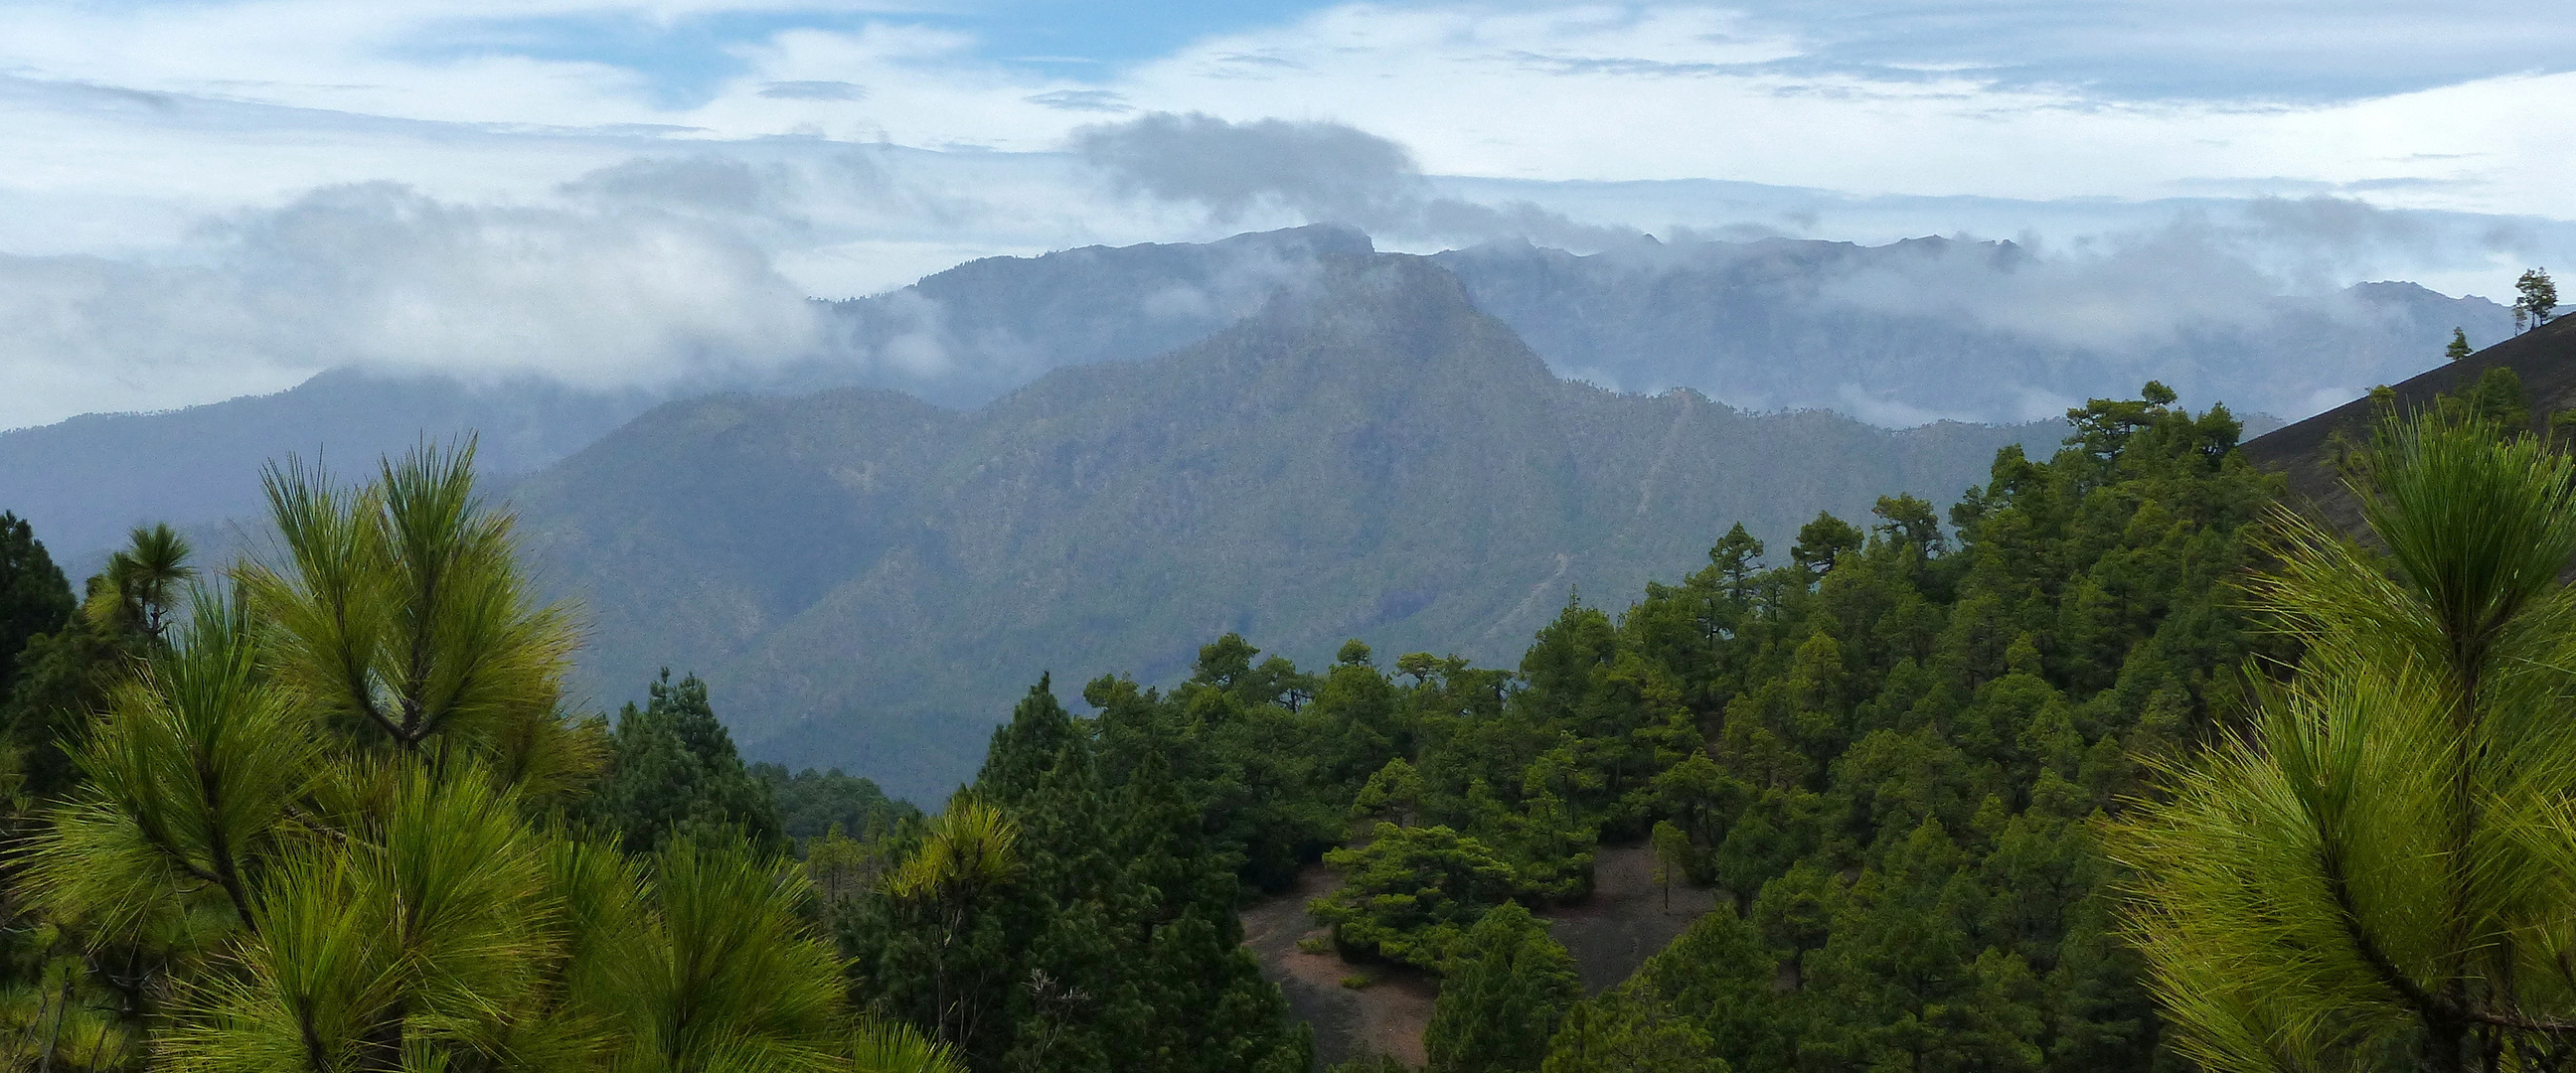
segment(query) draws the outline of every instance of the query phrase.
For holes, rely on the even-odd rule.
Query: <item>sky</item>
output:
[[[876,293],[964,260],[1104,243],[1188,241],[1325,219],[1362,225],[1386,248],[1422,250],[1517,238],[1582,250],[1653,234],[1666,241],[1779,235],[1877,243],[1925,233],[2010,238],[2074,263],[2191,240],[2291,293],[2384,278],[2500,298],[2521,269],[2576,253],[2565,175],[2576,154],[2576,24],[2520,3],[2213,0],[1757,0],[1739,4],[1381,3],[681,0],[12,0],[0,10],[0,291],[0,429],[92,411],[163,408],[282,388],[335,365],[646,385],[811,353],[823,331],[805,298]]]

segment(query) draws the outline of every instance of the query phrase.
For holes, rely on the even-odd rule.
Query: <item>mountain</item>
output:
[[[713,391],[802,392],[841,386],[891,387],[957,408],[980,405],[1057,367],[1148,356],[1202,339],[1257,309],[1267,296],[1311,276],[1318,255],[1369,253],[1369,238],[1351,229],[1320,226],[1238,236],[1218,242],[1081,248],[1030,258],[988,258],[958,266],[886,295],[821,304],[831,342],[814,355],[776,367],[725,367],[688,382],[612,392],[584,390],[534,377],[478,386],[439,376],[389,376],[353,369],[329,371],[287,391],[164,412],[86,415],[48,426],[0,432],[0,509],[20,513],[76,569],[93,568],[133,525],[157,520],[177,524],[214,552],[232,545],[229,520],[260,513],[259,467],[291,453],[360,465],[428,438],[479,432],[483,472],[512,479],[569,455],[654,404]]]
[[[1029,258],[995,257],[968,262],[886,294],[830,303],[836,345],[831,353],[791,367],[774,380],[773,387],[869,386],[899,390],[950,407],[973,408],[1017,389],[1056,368],[1155,355],[1198,341],[1259,310],[1277,291],[1308,286],[1324,257],[1363,256],[1375,251],[1367,234],[1334,224],[1239,235],[1210,243],[1082,247]]]
[[[2394,384],[2395,403],[2402,412],[2427,407],[2440,394],[2460,395],[2495,368],[2509,369],[2518,377],[2537,431],[2548,432],[2551,415],[2576,409],[2576,316],[2562,318]],[[2334,434],[2365,440],[2381,405],[2365,395],[2315,416],[2249,440],[2242,448],[2249,461],[2285,474],[2289,499],[2352,532],[2362,526],[2359,504],[2344,486],[2334,460]]]
[[[158,413],[85,415],[47,426],[0,432],[0,508],[25,517],[75,577],[93,569],[134,525],[167,520],[192,532],[204,550],[217,551],[231,542],[225,519],[256,516],[262,509],[260,471],[265,462],[293,455],[322,460],[345,473],[429,438],[442,440],[471,429],[480,435],[480,471],[504,479],[527,474],[580,448],[657,401],[640,393],[592,393],[537,378],[475,388],[444,376],[390,377],[335,370],[283,392]]]
[[[946,410],[894,392],[850,388],[797,397],[729,395],[664,405],[515,488],[525,539],[551,586],[582,603],[593,624],[581,680],[603,702],[630,696],[659,665],[700,672],[749,754],[798,766],[837,764],[928,802],[972,772],[991,725],[1042,671],[1068,692],[1102,672],[1164,682],[1183,671],[1199,646],[1229,629],[1306,664],[1355,636],[1391,655],[1417,649],[1509,661],[1577,588],[1613,601],[1706,564],[1707,546],[1741,520],[1783,557],[1795,528],[1823,508],[1860,521],[1879,496],[1904,491],[1944,501],[1983,478],[1999,445],[2060,438],[2062,422],[1999,428],[1945,423],[1897,433],[1828,413],[1750,414],[1683,390],[1644,398],[1559,379],[1498,320],[1479,313],[1454,275],[1421,257],[1324,255],[1310,284],[1281,293],[1253,317],[1161,358],[1061,368],[973,413]]]
[[[2322,298],[2270,298],[2250,290],[2181,318],[2161,311],[2161,293],[2116,273],[2073,274],[2064,262],[2032,257],[2012,244],[1925,239],[1878,247],[1790,240],[1643,243],[1588,257],[1512,243],[1441,254],[1434,259],[1463,281],[1471,302],[1516,331],[1556,374],[1636,393],[1681,386],[1746,410],[1826,408],[1896,428],[1948,417],[1987,421],[2050,417],[2089,396],[2125,394],[2155,376],[2197,400],[2223,399],[2242,411],[2303,413],[2431,364],[2454,324],[2480,339],[2502,336],[2508,314],[2482,299],[2449,299],[2409,284],[2369,284]],[[1153,356],[1202,340],[1258,311],[1275,292],[1311,290],[1324,259],[1369,255],[1369,237],[1347,227],[1311,226],[1196,243],[1097,247],[969,262],[887,294],[817,305],[825,340],[814,353],[778,365],[711,365],[694,380],[615,392],[586,391],[535,378],[487,385],[339,369],[286,392],[155,414],[92,415],[41,428],[0,432],[0,508],[25,515],[76,570],[94,563],[138,521],[172,521],[220,551],[234,534],[226,520],[257,514],[259,465],[290,452],[361,463],[420,439],[481,431],[486,473],[513,477],[558,460],[655,403],[717,391],[789,394],[852,386],[899,390],[959,410],[984,405],[1056,369]]]
[[[1512,242],[1443,253],[1434,258],[1460,278],[1477,307],[1510,325],[1559,373],[1635,392],[1681,385],[1750,409],[1827,408],[1897,427],[1941,417],[1999,422],[2052,416],[2091,397],[2125,396],[2149,378],[2161,380],[2198,405],[2222,400],[2238,412],[2303,415],[2437,363],[2456,326],[2475,339],[2500,339],[2511,330],[2508,310],[2484,299],[2452,299],[2413,284],[2375,282],[2316,297],[2273,297],[2267,281],[2204,277],[2217,270],[2187,263],[2118,263],[2104,267],[2034,256],[2015,244],[1924,238],[1875,247],[1807,240],[1647,244],[1584,256]]]

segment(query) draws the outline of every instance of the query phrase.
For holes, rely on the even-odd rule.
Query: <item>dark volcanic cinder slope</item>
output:
[[[2506,340],[2459,361],[2446,363],[2392,386],[2401,411],[2429,405],[2437,394],[2461,392],[2494,367],[2511,368],[2520,380],[2538,429],[2552,413],[2576,407],[2576,317],[2568,317]],[[2304,504],[2347,529],[2360,525],[2359,506],[2342,486],[2333,461],[2329,437],[2339,429],[2351,435],[2364,435],[2378,408],[2367,396],[2248,441],[2242,449],[2251,462],[2286,474],[2291,502]]]
[[[1419,257],[1329,257],[1318,283],[1286,294],[1255,318],[1163,358],[1064,369],[969,416],[847,391],[796,399],[721,399],[665,406],[515,492],[548,573],[588,607],[596,625],[585,680],[603,702],[624,698],[661,662],[705,673],[750,752],[799,764],[838,763],[925,800],[972,772],[990,726],[1043,670],[1068,694],[1101,672],[1164,681],[1184,671],[1197,646],[1230,629],[1303,662],[1325,659],[1344,638],[1364,637],[1387,656],[1418,649],[1509,661],[1577,585],[1607,602],[1704,564],[1706,547],[1737,519],[1778,542],[1821,508],[1861,519],[1877,496],[1905,490],[1945,499],[1982,478],[1996,446],[2029,437],[2053,444],[2063,426],[1946,426],[1895,434],[1829,414],[1747,415],[1684,393],[1642,399],[1560,381],[1500,323],[1475,311],[1453,276]]]

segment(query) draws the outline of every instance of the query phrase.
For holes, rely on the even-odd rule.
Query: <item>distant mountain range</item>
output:
[[[1876,247],[1793,240],[1635,247],[1586,257],[1515,243],[1442,253],[1433,259],[1460,277],[1478,307],[1508,324],[1559,373],[1630,392],[1685,386],[1749,410],[1826,408],[1897,428],[1930,420],[2015,421],[2055,416],[2089,398],[2132,393],[2148,379],[2161,380],[2197,407],[2223,401],[2241,414],[2306,415],[2437,364],[2455,327],[2482,346],[2510,333],[2510,310],[2480,298],[2451,298],[2409,283],[2371,283],[2312,298],[2239,292],[2242,279],[2138,280],[2034,257],[2012,243],[1925,238]]]
[[[619,392],[588,391],[537,379],[471,384],[436,376],[392,377],[352,370],[329,372],[288,391],[160,413],[87,415],[53,425],[0,432],[0,508],[31,519],[58,553],[75,563],[95,563],[137,523],[169,520],[220,546],[228,541],[225,520],[259,510],[259,466],[292,453],[361,465],[422,440],[480,431],[485,475],[512,480],[570,454],[655,404],[720,391],[794,394],[848,385],[902,390],[943,406],[971,409],[1059,367],[1152,356],[1204,338],[1257,310],[1272,293],[1304,286],[1319,255],[1369,253],[1369,239],[1347,228],[1307,227],[1205,243],[1076,249],[1034,258],[990,258],[961,265],[885,295],[827,304],[834,342],[821,353],[780,367],[737,369],[719,379]]]
[[[968,773],[991,723],[1040,671],[1067,688],[1099,672],[1168,681],[1202,643],[1229,629],[1306,663],[1359,636],[1388,656],[1415,649],[1507,660],[1576,588],[1609,605],[1697,567],[1725,527],[1741,520],[1782,555],[1794,527],[1823,509],[1860,521],[1878,496],[1906,491],[1944,502],[1982,478],[2001,444],[2055,445],[2063,422],[1897,426],[1925,413],[2040,414],[2090,394],[2129,394],[2150,375],[2202,396],[2270,398],[2396,379],[2436,361],[2452,324],[2501,335],[2502,309],[2402,285],[2370,285],[2318,300],[2272,299],[2098,347],[2065,342],[1960,296],[2028,291],[2035,268],[2011,245],[1929,241],[1874,248],[1805,241],[1644,246],[1589,257],[1503,245],[1420,257],[1376,253],[1357,231],[1316,226],[1197,245],[1153,245],[974,261],[889,294],[830,305],[839,341],[809,360],[706,382],[606,394],[537,381],[477,385],[336,371],[283,393],[158,414],[93,416],[0,434],[0,508],[25,515],[72,570],[92,569],[131,523],[172,520],[221,560],[258,507],[259,466],[294,452],[352,474],[423,439],[477,432],[483,472],[516,506],[549,590],[582,602],[593,626],[579,684],[603,708],[633,696],[656,667],[703,672],[752,755],[795,764],[841,764],[926,801]]]
[[[1878,496],[1906,491],[1945,501],[1983,477],[1999,445],[2062,438],[2062,421],[2010,427],[1940,424],[1896,433],[1826,412],[1752,415],[1684,391],[1643,398],[1562,380],[1433,261],[1397,255],[1323,256],[1311,284],[1207,340],[1151,360],[1067,367],[970,414],[889,392],[851,388],[794,398],[725,395],[662,406],[516,488],[526,537],[545,574],[593,616],[583,682],[603,698],[630,694],[662,663],[703,673],[750,755],[798,764],[836,762],[919,799],[934,799],[970,773],[991,726],[1043,671],[1069,695],[1088,677],[1121,671],[1153,683],[1184,673],[1198,646],[1230,630],[1312,665],[1355,636],[1389,657],[1414,649],[1509,661],[1578,587],[1606,604],[1706,564],[1706,548],[1740,520],[1783,556],[1795,527],[1823,508],[1862,522]]]
[[[2231,294],[2202,311],[2144,316],[2116,280],[2066,280],[2064,266],[2032,258],[2011,244],[1926,239],[1880,247],[1793,240],[1640,245],[1587,257],[1513,243],[1439,254],[1432,260],[1459,278],[1477,307],[1508,325],[1558,374],[1633,393],[1683,386],[1747,411],[1824,408],[1894,428],[1941,418],[2011,422],[2049,416],[2088,396],[2127,393],[2152,376],[2185,391],[2186,401],[2229,400],[2242,413],[2304,414],[2432,365],[2455,325],[2483,344],[2507,333],[2508,312],[2480,299],[2450,299],[2408,284],[2373,284],[2305,300]],[[155,414],[94,415],[0,434],[0,507],[29,517],[70,562],[97,562],[133,523],[168,520],[220,541],[225,520],[257,509],[257,467],[289,452],[359,463],[427,438],[481,430],[487,474],[515,478],[571,453],[656,403],[722,391],[792,394],[845,386],[888,388],[961,410],[983,405],[1057,368],[1150,357],[1202,340],[1257,310],[1275,294],[1313,287],[1321,259],[1372,253],[1368,237],[1347,227],[1311,226],[1198,244],[1151,244],[969,262],[888,294],[829,304],[832,343],[787,366],[737,369],[713,379],[606,394],[535,380],[472,383],[333,371],[286,392]]]

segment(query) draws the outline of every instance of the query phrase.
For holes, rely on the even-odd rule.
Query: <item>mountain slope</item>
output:
[[[831,340],[820,352],[779,367],[712,365],[690,382],[628,391],[590,391],[533,378],[477,387],[440,376],[385,376],[352,369],[327,372],[287,391],[165,412],[86,415],[48,426],[0,432],[0,508],[25,516],[67,562],[91,564],[138,522],[171,521],[218,548],[231,540],[227,519],[255,517],[261,508],[257,477],[263,463],[293,454],[362,465],[426,438],[479,432],[485,474],[513,478],[564,458],[657,402],[714,391],[803,392],[846,386],[897,388],[948,406],[979,406],[1057,367],[1148,356],[1197,341],[1255,311],[1269,294],[1311,277],[1317,256],[1369,253],[1368,237],[1347,228],[1317,226],[1238,236],[1213,243],[1081,248],[1030,258],[989,258],[958,266],[886,295],[821,305]]]
[[[260,470],[265,463],[293,455],[326,461],[345,474],[429,438],[443,440],[469,430],[480,432],[480,470],[505,479],[533,471],[586,445],[650,405],[641,394],[589,392],[535,379],[479,388],[442,377],[386,377],[343,371],[322,374],[288,391],[159,413],[86,415],[48,426],[0,432],[0,508],[27,518],[68,569],[88,568],[137,524],[167,520],[221,542],[223,519],[255,515],[261,509]]]
[[[1944,500],[1981,478],[1999,444],[2061,436],[2060,423],[2008,428],[1948,425],[1894,433],[1828,414],[1749,415],[1686,393],[1636,398],[1558,379],[1498,321],[1477,312],[1454,277],[1423,258],[1327,256],[1313,287],[1289,291],[1251,319],[1165,357],[1061,369],[975,413],[959,415],[879,392],[837,391],[796,399],[717,398],[662,407],[514,490],[534,552],[561,591],[584,602],[596,625],[583,679],[601,701],[621,700],[661,663],[700,671],[751,753],[797,764],[839,763],[919,799],[933,799],[971,770],[990,725],[1042,670],[1069,687],[1102,672],[1162,681],[1182,670],[1199,645],[1230,629],[1307,663],[1357,635],[1390,655],[1416,649],[1512,659],[1576,586],[1614,599],[1696,567],[1725,527],[1740,519],[1784,553],[1787,535],[1822,508],[1859,520],[1878,496],[1905,490]]]
[[[2537,431],[2547,431],[2550,415],[2576,408],[2576,316],[2563,318],[2391,385],[2401,412],[2429,406],[2437,394],[2460,394],[2493,368],[2510,368],[2519,379]],[[2340,481],[2330,438],[2337,432],[2365,439],[2380,406],[2365,395],[2315,416],[2247,441],[2242,448],[2249,461],[2287,475],[2288,499],[2353,532],[2361,526],[2360,507]]]

